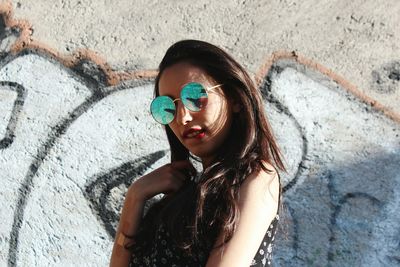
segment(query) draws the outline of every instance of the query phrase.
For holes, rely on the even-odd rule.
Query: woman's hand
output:
[[[192,164],[189,160],[183,160],[181,161],[176,161],[165,165],[149,173],[134,181],[131,185],[129,189],[132,193],[130,195],[134,196],[136,200],[141,201],[145,201],[160,193],[168,194],[173,193],[179,190],[184,183],[192,176],[196,175],[196,170]]]

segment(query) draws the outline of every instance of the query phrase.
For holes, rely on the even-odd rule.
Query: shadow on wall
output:
[[[400,201],[400,190],[398,164],[400,157],[400,149],[392,154],[378,154],[366,161],[361,161],[353,165],[343,165],[327,169],[321,168],[317,173],[307,177],[307,182],[297,186],[295,191],[286,193],[284,205],[286,209],[275,251],[274,263],[278,266],[377,266],[386,265],[395,266],[399,263],[399,236],[400,228],[398,224],[400,217],[397,212]]]
[[[287,223],[276,247],[275,264],[279,266],[365,266],[396,265],[400,260],[399,247],[400,242],[398,222],[400,218],[395,211],[400,203],[400,140],[399,125],[348,92],[324,76],[287,61],[280,61],[273,66],[265,80],[262,90],[267,102],[266,109],[270,116],[271,122],[291,168],[290,179],[286,180],[285,204],[287,208]],[[293,140],[302,140],[301,145]],[[281,119],[283,113],[288,119]]]

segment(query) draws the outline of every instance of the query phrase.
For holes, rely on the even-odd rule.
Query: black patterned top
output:
[[[206,265],[210,251],[205,251],[199,250],[196,257],[189,257],[184,254],[175,246],[171,236],[170,235],[163,224],[161,224],[156,233],[156,238],[153,243],[151,249],[144,256],[139,258],[132,255],[129,267],[130,266],[141,267],[160,267],[164,266],[173,267],[202,267]],[[277,214],[271,223],[254,257],[250,266],[271,266],[273,245],[279,219],[281,196],[279,196],[278,210]]]

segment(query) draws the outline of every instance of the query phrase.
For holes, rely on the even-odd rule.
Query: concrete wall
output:
[[[92,51],[84,50],[65,56],[32,39],[24,24],[13,23],[9,13],[3,12],[0,28],[0,182],[0,206],[1,210],[0,241],[0,266],[107,266],[123,197],[130,183],[136,178],[168,162],[169,156],[168,146],[163,129],[153,121],[148,111],[152,95],[154,71],[116,72]],[[275,53],[261,66],[257,76],[259,87],[264,97],[265,108],[286,159],[289,174],[283,174],[285,208],[280,233],[274,250],[274,263],[279,266],[400,266],[399,210],[400,198],[400,115],[359,90],[345,79],[323,66],[296,53]],[[382,94],[398,93],[399,83],[395,78],[381,83]],[[398,62],[393,62],[389,67],[383,67],[377,75],[394,77]]]

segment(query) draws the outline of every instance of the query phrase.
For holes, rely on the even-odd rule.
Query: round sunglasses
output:
[[[205,88],[202,84],[195,82],[191,82],[184,85],[181,90],[180,94],[180,98],[174,99],[168,96],[158,96],[151,102],[150,111],[153,117],[157,122],[165,125],[171,123],[175,117],[176,113],[176,108],[175,101],[181,100],[183,104],[188,110],[192,111],[197,112],[201,110],[207,105],[208,101],[208,93],[207,91],[218,87],[223,84],[219,84],[208,88]]]

